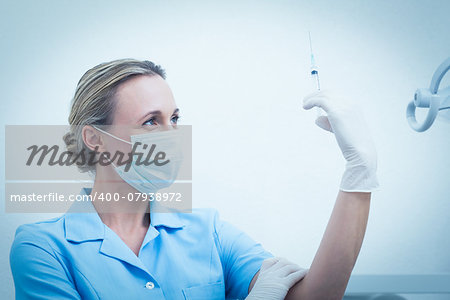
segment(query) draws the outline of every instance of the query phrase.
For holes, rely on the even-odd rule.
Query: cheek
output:
[[[110,133],[118,138],[125,140],[121,141],[111,137],[104,138],[104,142],[106,151],[110,153],[110,158],[114,158],[115,155],[117,159],[113,159],[116,164],[118,158],[122,156],[126,159],[128,158],[128,153],[132,152],[131,151],[132,147],[133,146],[123,141],[130,141],[130,131],[131,131],[129,126],[112,126],[108,129]]]
[[[120,158],[123,157],[122,161],[128,159],[128,155],[131,151],[131,145],[122,142],[116,141],[118,142],[110,142],[107,146],[107,150],[110,154],[110,157],[116,164]]]

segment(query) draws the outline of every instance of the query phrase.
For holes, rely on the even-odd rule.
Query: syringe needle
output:
[[[314,53],[313,54],[312,43],[311,34],[308,30],[310,47],[311,59],[311,76],[315,78],[316,79],[317,89],[319,92],[320,90],[320,84],[318,68],[315,64]],[[320,108],[317,108],[316,111],[317,111],[317,115],[320,116],[321,114]]]
[[[311,34],[309,30],[308,32],[309,36],[310,50],[311,56],[313,52],[312,49]]]

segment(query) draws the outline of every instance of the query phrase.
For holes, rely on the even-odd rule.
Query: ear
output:
[[[105,147],[104,142],[100,133],[100,132],[93,127],[89,125],[85,125],[82,130],[82,135],[83,141],[88,148],[93,151],[97,149],[98,152],[102,152],[106,151]]]

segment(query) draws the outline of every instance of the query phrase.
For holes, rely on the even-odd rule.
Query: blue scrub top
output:
[[[247,295],[250,282],[259,269],[263,260],[274,256],[247,235],[226,221],[220,220],[217,211],[210,209],[193,209],[191,213],[151,213],[151,222],[137,257],[116,233],[103,223],[90,202],[76,202],[71,206],[89,210],[90,214],[69,212],[59,217],[37,223],[21,225],[17,230],[10,254],[10,263],[15,285],[16,299],[223,299],[244,299]],[[85,193],[90,194],[89,189],[85,189]]]

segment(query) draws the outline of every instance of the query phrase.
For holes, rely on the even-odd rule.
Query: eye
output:
[[[177,116],[173,116],[171,120],[172,124],[177,124],[179,119],[180,119],[180,116],[176,115]]]
[[[143,125],[147,125],[152,126],[157,125],[154,118],[153,117],[143,123]]]

